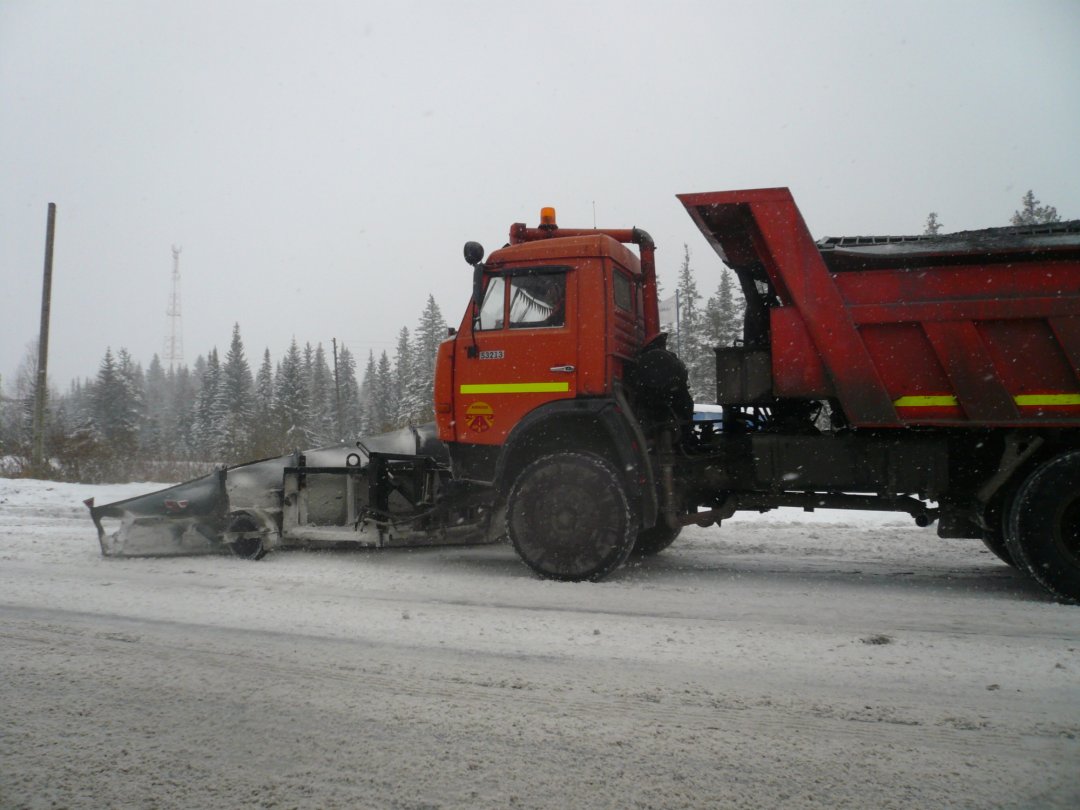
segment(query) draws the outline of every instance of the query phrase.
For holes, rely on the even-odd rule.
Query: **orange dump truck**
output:
[[[211,544],[250,556],[317,536],[373,544],[489,539],[506,534],[523,561],[542,576],[570,580],[601,579],[634,554],[651,555],[669,546],[684,525],[716,525],[739,510],[766,510],[783,506],[901,511],[945,537],[981,538],[992,551],[1064,599],[1080,598],[1080,221],[1028,228],[999,228],[941,236],[866,237],[813,240],[787,188],[680,195],[680,200],[705,237],[739,279],[745,302],[743,334],[734,346],[716,347],[718,409],[707,419],[695,418],[685,367],[660,333],[653,240],[642,229],[565,229],[546,208],[537,227],[511,226],[509,244],[487,256],[476,242],[465,245],[466,260],[473,267],[472,294],[459,328],[439,347],[434,395],[436,425],[413,452],[380,452],[365,442],[342,463],[313,466],[297,455],[274,461],[267,479],[281,478],[254,506],[229,493],[229,477],[243,477],[245,467],[222,471],[214,517],[195,522]],[[129,518],[139,503],[97,508],[99,517]],[[149,516],[164,496],[159,492],[144,503]]]

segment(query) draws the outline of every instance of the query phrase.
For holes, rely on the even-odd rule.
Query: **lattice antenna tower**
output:
[[[169,334],[165,337],[163,362],[167,365],[170,371],[184,362],[180,283],[179,258],[182,248],[175,246],[171,247],[173,256],[172,279],[172,285],[168,308],[166,313],[169,319]]]

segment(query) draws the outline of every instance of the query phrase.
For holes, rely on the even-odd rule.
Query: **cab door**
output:
[[[578,386],[578,346],[575,326],[577,302],[576,275],[566,266],[541,265],[503,270],[490,278],[479,314],[473,325],[473,341],[459,339],[455,361],[454,423],[457,442],[499,446],[524,415],[550,401],[576,397]]]

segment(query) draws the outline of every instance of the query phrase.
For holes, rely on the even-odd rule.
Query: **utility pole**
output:
[[[44,471],[44,427],[47,392],[47,368],[53,262],[53,253],[55,229],[56,205],[50,202],[48,206],[40,328],[38,350],[38,361],[32,431],[32,466],[36,475]]]
[[[174,371],[174,365],[183,364],[183,342],[181,308],[179,258],[182,248],[172,245],[173,262],[171,295],[166,313],[169,318],[170,331],[165,340],[163,363],[167,364],[170,371]]]

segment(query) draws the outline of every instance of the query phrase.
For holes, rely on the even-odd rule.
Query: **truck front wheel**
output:
[[[625,561],[634,546],[638,528],[635,515],[617,471],[607,460],[595,454],[580,452],[556,452],[541,457],[529,464],[517,477],[510,491],[507,504],[507,530],[513,546],[523,561],[541,576],[564,581],[599,580],[609,574]]]
[[[1060,455],[1037,468],[1025,481],[1015,496],[1010,513],[1010,525],[1005,538],[1010,555],[1041,584],[1056,595],[1072,600],[1080,600],[1080,450]]]
[[[671,545],[681,532],[681,527],[671,527],[664,523],[662,515],[660,521],[654,527],[642,530],[637,537],[633,552],[636,557],[649,557],[659,553]]]
[[[987,549],[1008,565],[1014,568],[1021,568],[1009,551],[1006,537],[1009,531],[1009,527],[1011,508],[1017,491],[1024,478],[1020,476],[1016,476],[1007,484],[997,494],[988,506],[984,515],[989,528],[982,531],[981,538]]]

